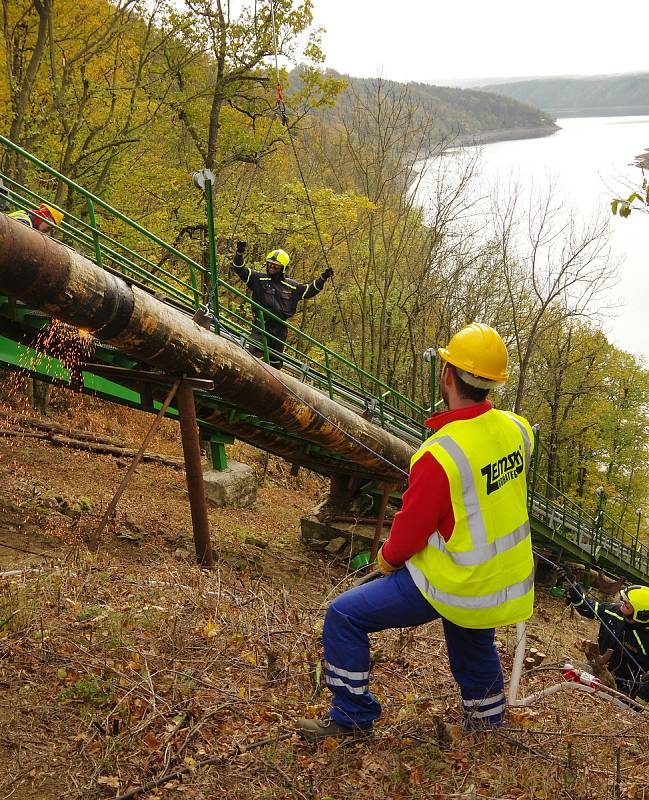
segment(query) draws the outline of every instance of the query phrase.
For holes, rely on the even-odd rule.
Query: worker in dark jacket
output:
[[[572,605],[583,617],[600,620],[598,639],[599,654],[604,654],[608,648],[612,649],[613,653],[607,665],[608,670],[614,675],[618,691],[637,699],[649,701],[649,682],[642,679],[644,674],[649,678],[649,586],[634,585],[620,591],[621,601],[616,603],[601,603],[585,596],[581,584],[569,582],[567,586]]]
[[[266,257],[266,273],[253,270],[244,264],[244,257],[247,247],[246,241],[238,241],[236,253],[233,260],[233,270],[248,288],[254,302],[271,312],[282,320],[288,320],[295,314],[299,301],[316,296],[323,288],[327,280],[333,276],[333,270],[328,268],[312,282],[307,284],[300,283],[286,276],[285,271],[290,261],[288,254],[280,249],[272,250]],[[270,365],[280,369],[282,365],[281,355],[287,338],[288,328],[284,323],[263,314],[263,323],[258,309],[254,307],[253,312],[255,324],[250,349],[255,356],[260,357],[264,355],[263,341],[266,335]]]

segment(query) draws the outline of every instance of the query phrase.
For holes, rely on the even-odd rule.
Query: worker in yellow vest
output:
[[[389,537],[378,554],[378,567],[385,577],[347,591],[332,602],[326,614],[323,631],[325,681],[333,696],[330,714],[325,720],[297,720],[297,730],[305,739],[317,741],[329,736],[367,735],[382,708],[369,689],[370,665],[369,633],[391,628],[412,627],[438,619],[442,620],[452,674],[459,685],[466,727],[500,726],[506,713],[502,670],[495,642],[495,628],[530,618],[533,609],[534,575],[527,501],[527,475],[534,439],[528,420],[512,413],[494,409],[487,397],[490,390],[503,384],[508,378],[508,353],[499,333],[485,324],[473,323],[454,334],[447,347],[438,351],[444,363],[441,379],[442,395],[449,410],[435,414],[425,423],[433,433],[412,457],[408,488],[399,513],[394,518]]]
[[[58,209],[42,202],[39,207],[26,211],[21,209],[11,213],[8,216],[29,227],[38,230],[43,233],[49,234],[54,226],[59,226],[64,218],[64,214]]]

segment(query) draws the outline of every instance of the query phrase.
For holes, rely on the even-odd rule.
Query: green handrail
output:
[[[59,228],[68,237],[74,241],[89,245],[92,249],[95,245],[95,232],[98,236],[100,247],[103,241],[121,249],[130,256],[139,260],[150,267],[150,271],[136,264],[112,248],[103,245],[101,252],[110,255],[112,261],[117,263],[125,269],[147,279],[161,289],[165,289],[176,294],[178,300],[185,302],[189,301],[189,306],[195,308],[200,299],[200,295],[194,286],[166,270],[107,234],[99,230],[94,231],[89,224],[67,211],[66,218]],[[189,290],[197,299],[194,305],[187,294],[182,293],[175,287],[161,280],[154,274],[154,270]],[[26,210],[30,205],[26,198],[11,189],[8,198],[17,205]],[[25,187],[19,187],[33,200],[44,202],[45,198]],[[84,230],[79,230],[71,225],[68,220],[72,220]],[[12,185],[20,186],[5,176],[1,176]],[[88,236],[84,229],[91,229],[93,236]]]
[[[536,483],[532,484],[529,500],[531,514],[544,521],[549,519],[549,526],[559,516],[561,520],[561,529],[575,534],[575,543],[583,550],[585,541],[590,545],[590,553],[595,561],[604,552],[616,559],[634,566],[636,562],[640,563],[644,560],[649,567],[649,547],[639,542],[626,530],[605,514],[599,512],[591,517],[585,514],[582,506],[550,485],[545,479],[536,476]],[[554,498],[550,499],[547,495],[547,488],[553,488]],[[613,523],[609,531],[604,524],[608,518]],[[627,558],[622,558],[623,553],[628,553]],[[541,491],[536,487],[541,483]]]
[[[333,396],[337,388],[332,379],[340,381],[344,387],[362,397],[365,393],[363,377],[377,394],[381,419],[385,418],[384,409],[387,408],[405,424],[405,429],[410,431],[412,426],[419,430],[427,414],[425,409],[385,383],[305,333],[255,303],[243,293],[190,258],[79,185],[0,134],[0,142],[83,197],[86,203],[90,225],[68,214],[68,221],[63,223],[61,230],[72,239],[90,244],[86,235],[72,226],[70,220],[90,230],[92,235],[91,241],[95,259],[101,267],[107,259],[122,269],[155,286],[172,292],[179,301],[184,301],[197,308],[199,295],[196,282],[196,274],[212,273],[210,277],[216,277],[215,288],[223,287],[232,299],[242,301],[251,309],[255,309],[263,321],[274,319],[286,325],[303,347],[313,349],[322,355],[323,361],[317,361],[306,352],[291,348],[299,357],[324,369],[327,377],[327,388]],[[95,213],[97,206],[167,252],[181,260],[189,269],[191,288],[180,278],[161,268],[101,231],[98,226]],[[166,283],[153,274],[154,270],[163,273],[169,280],[189,290],[189,297],[177,288]],[[346,370],[361,381],[351,379],[343,374],[340,369]],[[149,270],[134,263],[134,258],[147,265]],[[267,361],[269,356],[267,342],[263,352]],[[125,258],[116,248],[124,250],[131,258]],[[213,235],[208,255],[212,256]],[[339,370],[332,369],[332,362],[338,364]],[[227,307],[220,303],[219,312]],[[39,196],[27,189],[34,198]],[[107,247],[105,242],[110,242],[113,247]],[[400,410],[401,405],[406,413]]]
[[[182,260],[199,270],[204,269],[180,251],[123,214],[116,209],[75,182],[56,170],[4,136],[0,134],[0,143],[12,150],[52,176],[61,181],[67,186],[80,194],[85,198],[90,200],[96,205],[100,206],[112,216],[121,221],[164,249],[172,253]]]
[[[307,377],[331,398],[376,411],[380,425],[419,439],[428,411],[378,378],[255,302],[217,274],[213,211],[205,198],[209,232],[208,269],[123,214],[104,201],[0,134],[1,143],[82,196],[88,216],[88,222],[68,212],[60,228],[64,236],[90,250],[98,266],[126,273],[146,287],[164,291],[171,300],[189,312],[198,307],[203,297],[196,276],[209,280],[219,300],[216,308],[218,327],[248,340],[255,330],[261,333],[261,347],[266,362],[270,360],[273,336],[267,332],[267,321],[274,320],[286,325],[302,349],[287,342],[282,357],[305,378]],[[538,445],[532,471],[529,499],[531,511],[559,529],[570,533],[581,550],[588,546],[592,558],[596,559],[604,553],[633,565],[644,565],[649,573],[649,547],[641,543],[600,508],[594,517],[585,514],[583,507],[538,476]],[[189,282],[99,228],[96,217],[98,207],[181,263],[189,271]],[[28,208],[28,197],[45,203],[50,201],[7,177],[7,182],[21,191],[10,191],[10,198],[19,206]],[[435,377],[432,365],[430,375],[431,405],[435,404]],[[365,383],[372,387],[375,397],[369,400]],[[246,308],[253,319],[240,312],[240,306]],[[226,295],[217,295],[220,287]]]

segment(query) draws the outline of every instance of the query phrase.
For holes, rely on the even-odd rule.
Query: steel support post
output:
[[[213,558],[210,537],[208,513],[203,481],[199,432],[197,424],[194,396],[191,386],[182,380],[177,392],[177,403],[180,419],[180,426],[192,523],[197,561],[202,567],[209,568],[213,567]]]

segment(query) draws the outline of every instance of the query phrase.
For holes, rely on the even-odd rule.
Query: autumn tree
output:
[[[445,322],[442,310],[452,282],[474,262],[463,239],[453,227],[474,202],[466,191],[475,168],[475,157],[437,158],[443,148],[434,122],[418,113],[408,88],[378,79],[349,86],[340,110],[325,115],[306,138],[315,154],[314,178],[334,188],[338,194],[355,193],[368,199],[370,206],[349,226],[342,226],[336,253],[341,304],[331,315],[330,336],[368,370],[413,396],[430,399],[428,369],[422,364],[421,353],[436,339]],[[352,344],[340,332],[340,321],[351,332]]]
[[[552,185],[540,196],[532,189],[527,209],[522,208],[522,198],[516,186],[510,186],[507,196],[497,196],[492,209],[494,233],[500,256],[500,270],[510,310],[511,333],[517,362],[517,381],[513,404],[514,411],[520,411],[524,402],[530,365],[540,337],[553,325],[556,314],[560,312],[564,320],[586,318],[604,310],[609,305],[607,294],[616,280],[616,269],[611,259],[608,243],[608,221],[600,215],[581,223],[572,211],[567,210]]]

